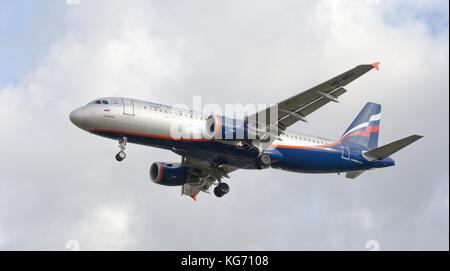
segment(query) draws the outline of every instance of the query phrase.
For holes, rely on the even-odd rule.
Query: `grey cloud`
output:
[[[118,1],[81,1],[81,5],[64,7],[64,33],[54,40],[36,70],[16,85],[9,85],[0,90],[0,122],[5,133],[0,133],[4,156],[0,165],[0,249],[63,249],[67,240],[79,240],[82,249],[135,249],[139,250],[270,249],[365,250],[366,240],[379,240],[382,249],[448,249],[449,232],[448,201],[448,28],[437,36],[430,34],[421,20],[400,26],[387,24],[383,17],[385,3],[381,0],[382,7],[367,2],[305,1],[260,2],[225,1],[158,2],[136,1],[128,5]],[[204,103],[273,103],[306,89],[360,63],[382,61],[380,73],[373,71],[350,85],[340,104],[332,104],[311,116],[309,124],[298,124],[291,130],[338,138],[367,101],[383,103],[381,145],[416,132],[425,135],[422,140],[394,156],[397,167],[363,173],[356,181],[349,181],[342,176],[298,174],[273,170],[234,172],[230,181],[231,193],[222,199],[203,193],[196,204],[189,197],[179,197],[180,190],[152,184],[147,175],[152,161],[179,161],[179,156],[166,151],[135,145],[129,145],[127,159],[119,165],[114,159],[118,143],[84,133],[71,124],[67,117],[71,110],[99,96],[128,96],[167,104],[190,103],[193,95],[201,95]]]

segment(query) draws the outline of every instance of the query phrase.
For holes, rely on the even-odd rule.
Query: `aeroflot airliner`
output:
[[[126,156],[124,151],[127,143],[135,143],[170,150],[182,156],[181,162],[155,162],[151,165],[149,174],[152,181],[158,184],[170,186],[181,186],[182,194],[190,196],[195,200],[199,192],[209,193],[210,186],[215,185],[214,194],[220,198],[229,192],[229,186],[221,179],[229,177],[229,173],[238,169],[259,169],[272,168],[305,173],[346,173],[346,177],[353,179],[367,170],[393,166],[395,161],[389,156],[423,136],[413,135],[378,148],[378,139],[380,123],[381,105],[368,102],[338,141],[319,137],[290,133],[285,130],[298,121],[306,122],[306,117],[329,102],[338,102],[338,97],[346,92],[345,86],[362,75],[374,68],[378,70],[379,62],[372,64],[360,65],[325,82],[254,114],[240,119],[216,115],[205,116],[188,110],[127,98],[114,97],[97,99],[70,113],[70,120],[78,127],[91,133],[118,141],[120,150],[115,157],[121,162]],[[183,130],[194,131],[202,130],[200,137],[189,132],[189,136],[174,136],[173,127]]]

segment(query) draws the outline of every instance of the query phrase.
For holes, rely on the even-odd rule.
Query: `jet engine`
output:
[[[222,116],[215,115],[211,115],[206,119],[205,126],[205,135],[208,139],[221,140],[241,140],[248,139],[250,131],[246,122],[242,120],[233,119]]]
[[[185,167],[178,163],[154,162],[150,168],[150,177],[152,181],[158,184],[169,186],[182,186],[187,182],[189,175]]]

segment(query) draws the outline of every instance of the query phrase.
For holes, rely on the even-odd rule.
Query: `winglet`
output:
[[[193,200],[196,201],[196,195],[195,192],[192,196]]]
[[[376,62],[372,64],[371,64],[378,72],[379,70],[379,66],[380,62]]]

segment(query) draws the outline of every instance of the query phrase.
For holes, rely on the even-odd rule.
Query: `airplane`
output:
[[[368,102],[338,140],[287,132],[287,128],[299,121],[307,122],[306,117],[329,102],[339,102],[338,97],[347,92],[345,86],[374,68],[378,71],[380,62],[370,64],[359,65],[325,82],[254,114],[239,119],[216,115],[204,116],[200,113],[174,107],[128,98],[117,97],[99,98],[71,112],[69,118],[74,125],[93,134],[118,141],[120,150],[115,157],[118,162],[126,158],[125,149],[128,142],[170,150],[181,156],[181,162],[154,162],[150,167],[150,179],[155,183],[168,186],[181,186],[181,194],[189,196],[196,200],[200,192],[209,192],[211,186],[215,184],[214,193],[218,198],[228,193],[230,189],[228,184],[221,180],[229,177],[229,173],[239,169],[262,169],[271,168],[302,173],[344,173],[347,178],[353,179],[368,170],[394,166],[395,162],[390,156],[421,138],[421,135],[412,135],[378,148],[378,141],[381,113],[381,104]],[[200,136],[189,133],[185,137],[173,136],[171,129],[174,125],[190,131],[202,131]],[[275,110],[275,117],[270,117]]]

